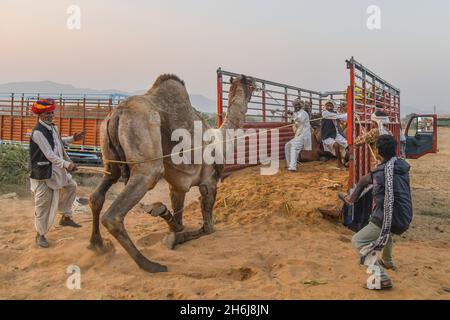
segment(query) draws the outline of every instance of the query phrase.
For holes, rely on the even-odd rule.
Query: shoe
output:
[[[319,212],[321,213],[323,218],[333,219],[337,220],[340,218],[341,214],[339,210],[333,210],[321,208],[318,208]]]
[[[397,270],[396,266],[392,263],[389,263],[389,264],[382,260],[383,259],[378,259],[377,262],[380,266],[388,270],[392,270],[395,271]]]
[[[36,243],[39,247],[44,248],[48,248],[49,246],[49,244],[46,239],[44,235],[41,235],[37,234],[36,237]]]
[[[59,224],[59,225],[63,226],[67,226],[77,228],[81,227],[81,225],[75,222],[69,217],[65,217],[63,216],[60,221]]]
[[[393,286],[391,279],[387,279],[385,280],[381,280],[380,283],[381,288],[379,289],[370,289],[367,287],[367,283],[365,283],[363,284],[363,288],[370,290],[384,290],[391,289]]]
[[[345,203],[345,204],[350,206],[351,205],[353,204],[349,202],[346,199],[346,195],[344,193],[340,192],[338,194],[338,198]]]
[[[297,172],[297,170],[295,169],[288,169],[289,172]]]

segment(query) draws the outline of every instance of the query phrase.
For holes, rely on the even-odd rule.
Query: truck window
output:
[[[415,136],[418,128],[418,119],[416,116],[412,121],[409,127],[407,135],[411,137]]]

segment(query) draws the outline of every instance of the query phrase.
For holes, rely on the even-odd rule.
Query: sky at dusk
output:
[[[320,91],[344,90],[348,84],[348,75],[344,61],[352,56],[400,89],[403,105],[431,110],[435,104],[439,112],[450,113],[449,91],[450,87],[450,1],[439,0],[421,1],[350,0],[336,1],[295,1],[235,0],[221,1],[185,0],[181,1],[55,0],[0,0],[0,38],[2,42],[0,53],[0,83],[49,80],[85,88],[126,90],[131,91],[148,88],[160,73],[174,73],[185,80],[189,92],[215,99],[216,93],[215,72],[217,68]],[[365,11],[370,4],[381,8],[381,30],[369,30],[366,25],[368,15]],[[78,5],[81,10],[81,30],[69,30],[66,25],[69,15],[66,9],[71,5]]]

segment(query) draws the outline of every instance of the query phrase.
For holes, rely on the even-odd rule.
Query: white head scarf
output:
[[[333,100],[329,99],[325,101],[323,105],[324,110],[326,106],[328,103],[331,103],[332,104],[334,109],[336,108],[336,104]]]
[[[390,132],[384,127],[385,123],[386,125],[389,124],[389,117],[387,116],[377,116],[374,112],[371,116],[371,120],[377,123],[379,129],[380,135],[386,134],[390,134]]]

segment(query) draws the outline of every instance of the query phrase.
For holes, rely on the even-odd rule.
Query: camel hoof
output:
[[[113,250],[114,248],[112,244],[112,243],[107,242],[109,243],[104,244],[103,241],[96,241],[92,242],[92,240],[90,244],[87,248],[95,252],[100,255],[102,255]]]
[[[145,211],[154,217],[156,217],[160,216],[167,211],[167,207],[163,204],[160,202],[156,202],[151,205],[144,208]]]
[[[102,248],[104,246],[103,241],[101,238],[94,238],[96,239],[91,239],[88,248],[92,250],[96,250],[98,248]]]
[[[176,244],[176,233],[174,232],[172,232],[170,233],[164,237],[163,242],[163,243],[168,249],[173,250]]]
[[[148,261],[150,260],[145,260],[142,262],[138,263],[139,267],[145,271],[150,273],[167,272],[168,270],[167,266],[159,264],[159,263]]]

